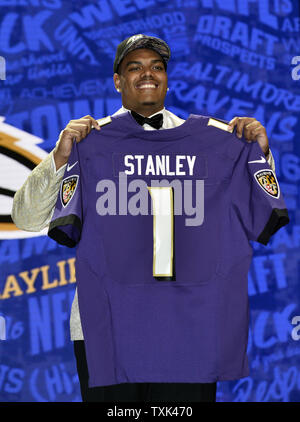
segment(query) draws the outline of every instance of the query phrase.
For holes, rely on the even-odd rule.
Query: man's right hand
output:
[[[92,129],[92,125],[95,129],[100,130],[100,126],[94,118],[88,115],[76,120],[70,120],[69,122],[63,131],[61,131],[60,136],[59,142],[56,150],[54,153],[54,159],[57,171],[61,166],[67,163],[69,156],[71,152],[74,138],[78,143],[83,139],[89,134]]]

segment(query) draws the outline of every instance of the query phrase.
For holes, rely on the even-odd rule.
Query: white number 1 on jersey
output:
[[[153,276],[160,277],[173,276],[173,220],[174,216],[173,205],[173,192],[172,187],[148,187],[149,192],[152,199],[153,213]]]

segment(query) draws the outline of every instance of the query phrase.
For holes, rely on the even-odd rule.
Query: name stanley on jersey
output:
[[[144,174],[146,176],[150,175],[157,176],[161,175],[166,176],[184,176],[186,175],[193,176],[194,166],[196,160],[196,156],[182,155],[175,155],[174,160],[174,169],[171,168],[172,164],[172,157],[169,155],[155,155],[154,157],[151,155],[143,156],[145,155],[125,155],[124,160],[124,165],[126,168],[125,173],[128,175],[140,175]]]
[[[102,193],[96,202],[96,210],[99,215],[139,215],[158,214],[165,215],[170,212],[175,215],[185,215],[191,217],[185,219],[186,226],[200,226],[204,220],[204,181],[195,179],[194,168],[197,156],[181,155],[132,155],[126,154],[117,166],[115,174],[118,178],[118,183],[107,179],[100,180],[96,186],[96,192]],[[161,189],[155,192],[155,199],[156,203],[155,212],[153,210],[153,201],[154,196],[150,194],[153,187]],[[172,201],[169,207],[166,201]],[[162,176],[169,178],[162,179]],[[144,176],[148,181],[143,180]]]

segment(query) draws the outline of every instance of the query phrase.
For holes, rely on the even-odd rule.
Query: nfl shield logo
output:
[[[68,177],[62,181],[61,190],[61,200],[63,207],[66,207],[71,200],[75,193],[78,182],[79,176],[75,175]]]
[[[260,187],[267,193],[271,196],[277,199],[279,198],[279,186],[275,175],[273,171],[269,169],[265,169],[259,171],[254,174],[254,176]]]

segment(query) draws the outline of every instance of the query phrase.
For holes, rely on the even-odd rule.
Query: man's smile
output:
[[[152,81],[144,81],[137,83],[135,87],[137,89],[156,89],[158,86],[158,84]]]

